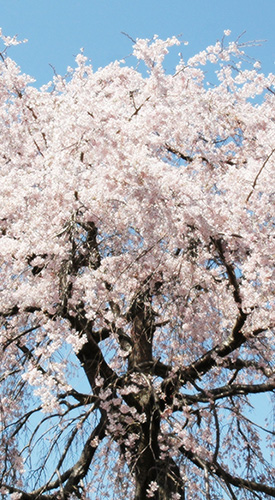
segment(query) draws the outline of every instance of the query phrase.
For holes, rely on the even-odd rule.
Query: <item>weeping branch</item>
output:
[[[260,492],[275,497],[275,487],[267,485],[250,480],[248,480],[235,476],[224,470],[222,466],[215,462],[211,462],[204,459],[198,456],[197,454],[190,450],[188,450],[184,447],[182,445],[179,449],[181,453],[199,468],[203,470],[207,469],[212,476],[220,478],[227,484],[240,488],[248,490],[254,492]]]

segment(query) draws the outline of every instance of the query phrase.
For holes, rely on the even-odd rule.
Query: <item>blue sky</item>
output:
[[[182,46],[184,60],[222,37],[224,29],[231,29],[234,39],[246,30],[243,40],[267,40],[262,46],[249,48],[249,54],[262,62],[262,68],[265,73],[274,72],[275,48],[275,31],[274,27],[275,11],[275,0],[62,0],[0,0],[0,25],[5,35],[18,34],[19,39],[28,38],[29,42],[22,46],[13,48],[10,53],[24,71],[36,78],[38,87],[52,79],[53,72],[50,63],[59,74],[65,74],[67,66],[74,66],[74,57],[82,46],[95,69],[117,59],[125,58],[131,51],[131,41],[120,33],[124,31],[134,38],[150,38],[156,33],[162,38],[182,34],[183,40],[189,41],[188,47]]]

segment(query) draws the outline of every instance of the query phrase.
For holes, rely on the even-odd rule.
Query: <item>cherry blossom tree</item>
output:
[[[139,64],[135,69],[117,61],[94,72],[82,51],[76,58],[76,69],[69,68],[66,77],[55,76],[49,84],[37,90],[9,56],[8,47],[18,41],[2,36],[0,96],[1,135],[0,270],[1,275],[0,336],[1,362],[1,417],[0,484],[2,499],[25,500],[128,498],[138,500],[263,499],[275,497],[274,472],[271,460],[274,435],[269,418],[275,382],[272,358],[274,354],[273,273],[274,257],[274,192],[273,175],[275,154],[274,75],[263,76],[258,63],[248,65],[241,41],[227,43],[228,29],[223,39],[185,62],[182,54],[172,75],[164,71],[163,60],[170,47],[181,44],[176,38],[135,41],[133,53]],[[265,422],[252,411],[252,403],[258,407],[266,397]]]

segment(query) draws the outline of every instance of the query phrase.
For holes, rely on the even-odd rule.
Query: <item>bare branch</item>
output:
[[[275,497],[275,489],[274,487],[253,481],[234,476],[227,472],[222,466],[217,463],[213,463],[201,458],[191,450],[187,450],[182,445],[180,448],[181,453],[187,458],[192,461],[195,465],[201,469],[207,468],[207,469],[211,475],[216,476],[222,479],[226,482],[238,488],[246,489],[250,491],[261,492],[271,496],[271,497]]]
[[[251,192],[249,194],[247,197],[246,202],[248,202],[255,188],[259,177],[261,173],[265,167],[267,163],[273,154],[275,150],[274,148],[269,155],[267,157],[259,171],[256,176],[253,183]],[[271,89],[267,89],[269,90],[274,93]]]
[[[214,389],[205,391],[199,394],[195,395],[186,395],[182,396],[184,401],[187,401],[191,403],[200,402],[206,402],[234,396],[238,395],[259,394],[257,393],[273,392],[275,389],[275,382],[269,382],[271,383],[255,384],[257,385],[249,384],[236,384],[228,386],[228,385]]]

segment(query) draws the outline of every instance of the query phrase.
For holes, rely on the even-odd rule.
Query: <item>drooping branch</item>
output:
[[[165,367],[160,363],[156,363],[153,368],[155,374],[167,378],[163,383],[163,388],[169,400],[179,387],[184,385],[189,381],[195,381],[200,378],[218,364],[217,361],[220,358],[225,358],[243,345],[247,340],[248,336],[242,333],[242,329],[250,313],[243,312],[239,284],[234,269],[233,265],[228,263],[225,254],[222,241],[221,239],[212,239],[220,260],[226,270],[229,282],[232,287],[234,300],[236,304],[238,312],[235,322],[235,324],[227,338],[220,344],[217,345],[188,366],[178,370],[171,379],[168,374],[172,372],[172,366]],[[253,331],[250,336],[255,337],[267,329],[262,328]]]
[[[68,498],[78,490],[78,486],[81,480],[86,474],[96,451],[98,447],[92,445],[97,437],[100,442],[105,437],[106,427],[106,415],[102,416],[100,421],[88,438],[84,446],[78,461],[70,468],[63,473],[58,475],[57,479],[51,482],[47,483],[43,486],[35,490],[28,493],[23,491],[18,488],[3,483],[1,486],[11,493],[16,492],[21,494],[21,500],[35,500],[39,499],[44,500],[54,500],[56,497],[56,493],[50,494],[45,493],[61,487],[64,500]]]
[[[203,470],[206,468],[213,477],[217,476],[217,477],[234,486],[238,488],[246,489],[250,491],[260,492],[275,497],[275,488],[271,486],[254,481],[241,478],[233,475],[228,472],[219,464],[214,462],[210,462],[200,457],[192,451],[185,448],[182,445],[179,449],[181,453],[198,467]]]

